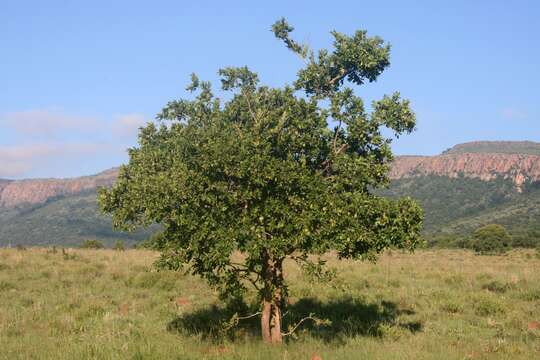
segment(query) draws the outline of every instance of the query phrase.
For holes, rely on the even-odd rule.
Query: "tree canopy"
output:
[[[391,138],[383,136],[382,129],[390,129],[396,137],[414,130],[415,116],[409,105],[397,92],[374,102],[369,113],[351,86],[374,81],[389,65],[390,46],[378,37],[369,37],[366,31],[358,31],[351,36],[335,32],[333,49],[315,51],[291,38],[292,27],[282,18],[272,26],[274,35],[305,62],[293,84],[277,88],[260,85],[257,74],[246,67],[227,67],[220,70],[221,89],[233,93],[226,101],[214,94],[211,84],[193,75],[188,90],[194,93],[193,98],[170,101],[157,116],[158,124],[151,123],[140,129],[138,146],[129,150],[129,163],[121,167],[117,184],[110,190],[104,189],[98,194],[102,210],[112,214],[115,228],[130,229],[155,223],[162,225],[164,233],[159,238],[162,255],[159,264],[175,269],[187,268],[221,290],[223,296],[241,296],[250,284],[257,289],[261,302],[261,322],[263,338],[269,342],[281,342],[281,315],[288,294],[282,264],[288,258],[316,268],[325,265],[309,256],[334,251],[341,258],[374,259],[387,247],[413,249],[418,245],[423,214],[419,206],[409,198],[393,200],[375,195],[372,190],[388,184],[389,163],[392,159]]]
[[[512,239],[505,228],[498,224],[489,224],[476,229],[473,235],[473,248],[477,253],[484,254],[498,254],[503,253],[508,250]]]

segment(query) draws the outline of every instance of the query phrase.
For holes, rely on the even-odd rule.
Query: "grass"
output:
[[[232,331],[224,332],[220,324],[230,318],[232,311],[218,301],[217,294],[196,277],[170,272],[155,272],[152,265],[157,253],[141,250],[116,251],[110,250],[68,250],[66,254],[45,249],[0,249],[0,359],[313,359],[416,359],[531,359],[540,357],[540,305],[540,261],[532,252],[514,251],[505,256],[476,256],[470,252],[457,250],[420,251],[415,254],[387,253],[377,264],[347,261],[339,262],[329,256],[329,263],[339,268],[339,278],[323,284],[312,283],[292,263],[287,266],[291,298],[287,317],[290,324],[311,313],[332,323],[318,326],[306,321],[282,347],[266,347],[259,339],[257,319],[243,321]]]

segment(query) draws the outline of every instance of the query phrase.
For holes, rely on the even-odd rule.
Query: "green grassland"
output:
[[[405,359],[531,359],[540,357],[540,330],[536,321],[540,321],[540,261],[534,251],[513,251],[504,256],[477,256],[465,250],[422,250],[415,254],[387,253],[377,263],[345,261],[339,262],[332,256],[327,257],[331,266],[339,267],[338,278],[319,284],[308,278],[293,264],[287,264],[286,270],[290,284],[290,303],[285,320],[292,324],[310,313],[332,322],[318,327],[305,321],[283,346],[269,347],[260,342],[256,318],[241,321],[237,327],[228,330],[224,324],[234,312],[219,301],[217,294],[196,277],[168,271],[156,272],[152,265],[159,254],[144,250],[69,250],[65,253],[48,249],[0,249],[0,359],[318,359]],[[240,315],[248,315],[253,309],[245,308]]]

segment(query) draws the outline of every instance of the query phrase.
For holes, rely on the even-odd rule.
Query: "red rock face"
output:
[[[395,179],[434,174],[442,176],[457,177],[462,173],[465,177],[476,178],[486,181],[492,180],[498,177],[510,179],[519,187],[526,181],[535,181],[540,180],[540,156],[533,155],[513,154],[464,153],[466,154],[450,154],[430,157],[414,156],[402,156],[396,158],[391,168],[390,177]]]
[[[24,204],[38,204],[43,203],[49,199],[57,196],[75,194],[85,190],[92,190],[102,186],[111,186],[114,182],[118,173],[118,169],[111,169],[97,175],[70,179],[44,179],[11,181],[0,181],[0,207],[12,207]]]

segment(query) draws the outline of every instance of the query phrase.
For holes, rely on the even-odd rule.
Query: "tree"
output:
[[[366,31],[357,31],[352,37],[333,31],[334,49],[314,51],[290,38],[293,28],[282,18],[272,26],[273,34],[305,62],[294,84],[276,88],[259,85],[258,76],[246,67],[230,67],[219,70],[222,90],[232,92],[231,99],[224,101],[213,94],[211,84],[193,75],[188,90],[196,94],[192,100],[170,101],[157,116],[159,124],[150,123],[140,130],[138,147],[129,150],[129,163],[121,167],[118,181],[111,190],[102,189],[98,195],[103,212],[112,214],[114,227],[127,230],[156,223],[163,227],[160,265],[174,269],[187,268],[221,290],[223,297],[241,297],[249,285],[259,293],[262,337],[266,342],[277,343],[282,341],[282,314],[288,296],[283,264],[286,259],[292,259],[312,269],[323,269],[325,263],[310,256],[333,251],[341,258],[374,259],[387,247],[414,249],[421,240],[419,234],[423,217],[421,208],[409,198],[393,200],[376,196],[372,190],[388,184],[389,163],[392,159],[391,140],[382,135],[382,128],[391,129],[396,136],[414,131],[415,117],[407,100],[402,100],[398,92],[373,102],[371,114],[367,112],[362,101],[346,83],[357,85],[375,81],[389,64],[390,47],[377,37],[368,37]]]
[[[475,251],[480,254],[498,254],[506,252],[511,242],[511,237],[503,226],[496,224],[490,224],[479,228],[474,232],[472,246]]]

